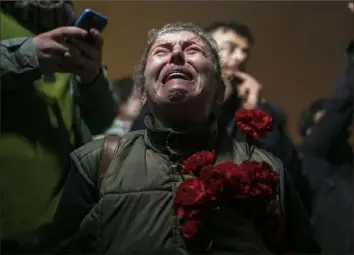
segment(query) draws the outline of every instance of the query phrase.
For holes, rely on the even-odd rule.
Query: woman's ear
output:
[[[224,102],[225,90],[225,84],[223,80],[221,78],[219,82],[218,81],[218,86],[216,90],[215,99],[213,109],[213,113],[214,111],[215,116],[219,116],[220,114],[221,109]]]
[[[222,105],[224,101],[225,95],[225,90],[226,86],[224,80],[222,79],[220,79],[216,92],[216,103]]]
[[[146,102],[147,100],[147,98],[146,93],[144,92],[142,92],[141,97],[141,102],[143,106]]]
[[[146,91],[144,86],[137,86],[135,83],[136,91],[139,94],[140,100],[143,106],[146,102],[147,98]]]

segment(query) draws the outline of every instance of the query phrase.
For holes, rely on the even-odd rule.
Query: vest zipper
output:
[[[179,171],[178,172],[180,165],[180,160],[176,160],[178,161],[171,161],[173,162],[170,167],[171,167],[171,184],[172,188],[173,196],[175,196],[177,189],[178,185],[183,178]],[[172,232],[172,242],[179,248],[183,247],[183,241],[180,234],[180,222],[175,210],[174,211],[173,213],[174,217],[174,224]]]

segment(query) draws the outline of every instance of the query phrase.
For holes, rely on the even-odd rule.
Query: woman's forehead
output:
[[[205,45],[204,41],[197,35],[194,33],[190,31],[170,31],[172,32],[167,32],[163,33],[157,37],[154,43],[154,45],[170,43],[174,44],[175,43],[193,42],[200,45]]]

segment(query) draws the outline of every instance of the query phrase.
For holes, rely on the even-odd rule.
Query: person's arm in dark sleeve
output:
[[[32,38],[16,38],[5,40],[1,40],[0,51],[1,60],[0,63],[1,90],[20,89],[21,87],[30,85],[34,81],[40,79],[41,73],[34,45],[33,46]]]
[[[313,128],[311,134],[304,139],[301,149],[304,154],[319,157],[323,157],[327,155],[332,144],[341,132],[347,128],[351,122],[351,118],[353,115],[353,101],[354,79],[354,61],[353,57],[348,63],[342,74],[338,83],[328,100],[325,109],[325,114]]]
[[[74,93],[73,95],[75,104],[79,106],[81,115],[84,121],[87,125],[93,135],[98,135],[105,131],[112,123],[117,114],[118,109],[116,101],[114,97],[111,89],[111,85],[107,75],[106,69],[102,66],[100,74],[96,78],[91,84],[81,84],[79,80],[74,76],[72,80],[72,84]]]
[[[267,148],[275,148],[279,149],[279,152],[284,150],[279,148],[279,143],[281,143],[284,136],[283,132],[281,132],[280,127],[279,119],[278,116],[271,105],[269,103],[265,102],[259,102],[256,109],[260,109],[264,111],[269,114],[272,118],[274,123],[274,127],[272,131],[267,134],[267,136],[262,139],[262,141]],[[282,158],[279,154],[275,156]]]
[[[285,125],[286,119],[285,113],[279,109],[277,109],[266,101],[261,101],[256,108],[261,109],[267,113],[272,117],[274,124],[273,130],[267,134],[267,136],[261,139],[262,147],[281,159],[285,168],[289,169],[294,160],[297,156],[295,147],[290,140],[286,134],[285,129]]]
[[[45,243],[45,246],[52,251],[62,253],[73,253],[81,251],[80,243],[75,238],[79,230],[81,223],[85,217],[96,204],[98,201],[98,191],[96,187],[96,182],[97,170],[102,147],[102,140],[95,140],[80,148],[71,154],[71,171],[64,187],[62,193],[58,206],[49,231],[48,239]]]

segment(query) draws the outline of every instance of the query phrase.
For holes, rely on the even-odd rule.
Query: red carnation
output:
[[[224,175],[225,180],[226,180],[231,187],[235,196],[244,196],[248,194],[249,186],[249,179],[247,171],[244,171],[244,169],[239,167],[240,166],[231,161],[226,161],[216,165],[215,168],[222,172]]]
[[[200,230],[201,220],[203,216],[213,208],[214,203],[207,203],[218,198],[217,194],[228,194],[235,198],[260,197],[266,201],[270,199],[270,203],[275,198],[278,181],[278,175],[267,163],[247,160],[238,165],[231,161],[226,161],[213,166],[215,159],[215,152],[202,151],[194,154],[185,160],[181,173],[195,173],[198,177],[185,180],[178,187],[175,198],[175,207],[177,215],[181,217],[183,222],[182,235],[185,239],[191,239],[195,237]],[[251,131],[256,133],[255,137],[261,137],[259,132],[262,128],[257,130],[253,129]],[[245,114],[244,119],[247,119]]]
[[[247,189],[247,194],[253,196],[257,196],[264,197],[269,199],[273,197],[275,193],[278,182],[278,174],[272,170],[270,166],[264,162],[251,161],[247,160],[242,162],[240,165],[241,172],[247,172],[249,180],[249,185]]]
[[[244,197],[249,195],[251,187],[249,186],[251,185],[250,178],[250,167],[244,164],[245,161],[238,165],[236,166],[238,167],[234,167],[227,172],[229,181],[232,186],[233,192],[235,197]]]
[[[269,186],[262,183],[255,183],[254,186],[252,186],[251,192],[250,192],[252,196],[265,197],[271,197],[274,193],[274,191]]]
[[[272,131],[273,125],[273,121],[270,115],[260,109],[252,109],[250,110],[244,109],[236,111],[235,116],[234,116],[237,122],[237,126],[240,131],[249,137],[256,138],[261,138],[265,137],[268,132]]]
[[[185,218],[193,218],[197,217],[200,213],[201,212],[200,208],[194,208],[193,206],[189,207],[184,206],[176,205],[176,212],[178,216]]]
[[[185,180],[179,185],[175,198],[175,204],[178,206],[192,206],[204,204],[204,203],[206,196],[206,190],[205,186],[203,182],[197,178],[193,178]]]
[[[268,163],[263,162],[258,164],[258,166],[254,168],[253,173],[253,180],[255,184],[253,188],[252,195],[265,197],[269,199],[273,198],[276,194],[276,190],[278,183],[279,180],[278,173],[272,170]]]
[[[200,225],[200,221],[194,219],[190,219],[186,221],[185,221],[183,225],[182,232],[182,236],[186,239],[192,239],[199,231]]]
[[[257,161],[246,160],[244,161],[239,165],[242,169],[243,167],[243,171],[247,171],[247,172],[251,173],[255,171],[255,169],[259,168],[261,165],[261,163]]]
[[[199,179],[203,181],[205,184],[208,196],[211,200],[216,200],[215,193],[222,191],[224,183],[225,183],[225,177],[223,172],[211,165],[207,165],[202,168],[200,172]]]
[[[212,151],[203,151],[195,153],[191,156],[184,160],[182,168],[180,171],[182,173],[188,174],[192,172],[197,173],[200,171],[201,167],[202,167],[209,164],[213,164],[215,160],[215,152],[214,150]]]

